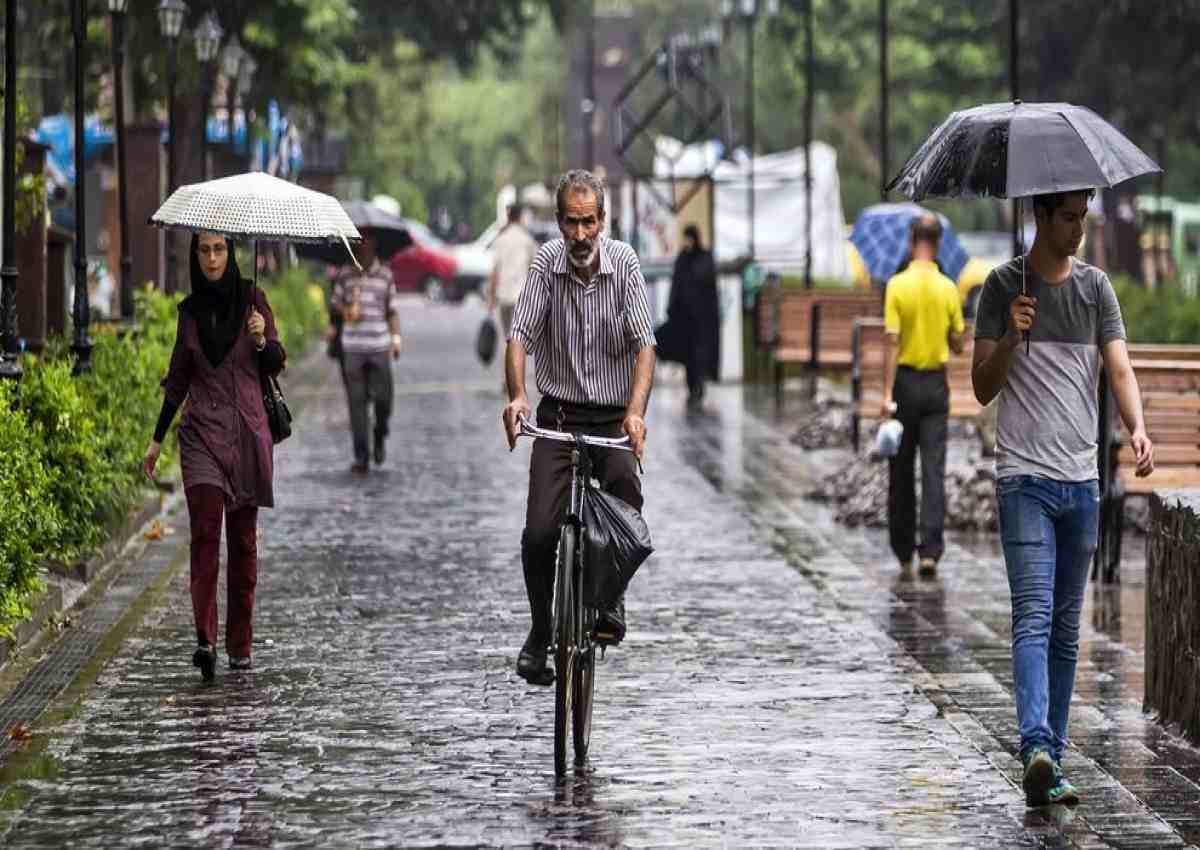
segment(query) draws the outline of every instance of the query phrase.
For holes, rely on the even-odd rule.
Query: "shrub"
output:
[[[1170,283],[1153,290],[1145,288],[1129,277],[1119,276],[1112,280],[1121,305],[1129,341],[1137,343],[1161,343],[1194,344],[1200,343],[1200,299],[1186,294],[1177,286]]]

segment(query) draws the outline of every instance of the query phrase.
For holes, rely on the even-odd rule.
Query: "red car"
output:
[[[433,300],[458,300],[462,298],[454,283],[457,271],[457,261],[447,249],[444,243],[423,225],[416,221],[404,220],[411,240],[405,240],[408,244],[393,254],[390,264],[397,292],[421,292]]]

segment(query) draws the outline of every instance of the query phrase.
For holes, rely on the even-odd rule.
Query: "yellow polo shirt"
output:
[[[920,370],[932,370],[944,366],[950,355],[948,336],[950,332],[963,334],[965,327],[959,295],[953,282],[939,271],[934,262],[914,259],[905,271],[892,277],[887,284],[885,299],[885,330],[899,335],[898,364]]]

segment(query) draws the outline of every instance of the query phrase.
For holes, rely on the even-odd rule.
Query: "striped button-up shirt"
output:
[[[656,344],[646,293],[645,284],[635,250],[623,242],[601,238],[599,244],[599,270],[587,284],[581,283],[571,272],[564,239],[551,240],[538,250],[517,303],[509,339],[519,339],[535,360],[536,386],[541,393],[570,403],[623,407],[628,404],[637,354],[642,347]]]
[[[393,280],[390,270],[378,260],[361,273],[353,268],[344,269],[335,282],[332,297],[333,305],[345,314],[357,301],[359,313],[357,321],[345,321],[342,332],[342,346],[346,353],[362,354],[387,352],[391,344],[389,320],[395,313],[393,298]]]

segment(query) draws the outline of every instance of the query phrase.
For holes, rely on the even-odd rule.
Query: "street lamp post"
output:
[[[779,0],[723,0],[720,13],[727,21],[739,15],[744,23],[747,57],[746,82],[746,140],[748,151],[747,209],[748,213],[748,257],[753,260],[755,253],[755,165],[754,158],[755,144],[754,95],[755,91],[754,74],[754,26],[760,13],[772,18],[779,13]]]
[[[72,350],[75,355],[73,374],[78,375],[91,371],[90,357],[92,344],[88,334],[90,318],[87,284],[86,245],[86,181],[84,151],[84,79],[86,58],[85,53],[87,29],[87,0],[76,0],[71,4],[72,12],[74,51],[74,148],[75,180],[74,298],[72,318],[73,330]]]
[[[813,285],[812,271],[813,261],[813,199],[812,150],[814,122],[815,72],[814,32],[814,0],[806,0],[805,15],[806,66],[805,101],[805,203],[806,207],[805,222],[805,289],[812,289]]]
[[[880,0],[879,5],[880,74],[880,149],[881,195],[883,201],[887,201],[887,187],[890,175],[889,170],[889,63],[888,55],[889,39],[889,23],[888,0]]]
[[[220,45],[223,32],[214,15],[211,11],[196,29],[194,35],[197,58],[201,66],[202,110],[200,125],[200,136],[203,180],[207,180],[211,178],[208,150],[208,116],[212,95],[214,64]]]
[[[178,41],[188,6],[182,0],[162,0],[157,10],[161,33],[168,43],[168,128],[167,197],[173,192],[175,187],[175,153],[176,99],[175,95],[177,71]],[[176,289],[176,260],[175,241],[171,233],[167,232],[165,237],[167,250],[165,291],[172,292]]]
[[[232,149],[234,125],[234,112],[233,91],[239,76],[240,66],[246,53],[241,46],[238,37],[233,35],[222,51],[221,60],[221,68],[222,74],[225,79],[224,94],[224,100],[227,136],[226,140]]]
[[[125,27],[127,0],[109,0],[108,5],[112,26],[112,59],[114,71],[116,158],[118,185],[118,207],[120,242],[120,313],[122,320],[128,322],[134,319],[134,306],[132,272],[132,261],[129,246],[127,184],[127,155],[124,112],[124,94],[123,73],[125,53]]]
[[[17,271],[15,264],[15,195],[16,181],[15,164],[16,142],[16,71],[17,65],[16,42],[16,0],[8,0],[5,4],[5,49],[3,159],[3,199],[2,206],[3,256],[0,265],[0,328],[2,335],[0,342],[0,379],[19,380],[22,373],[18,349],[16,301]]]

